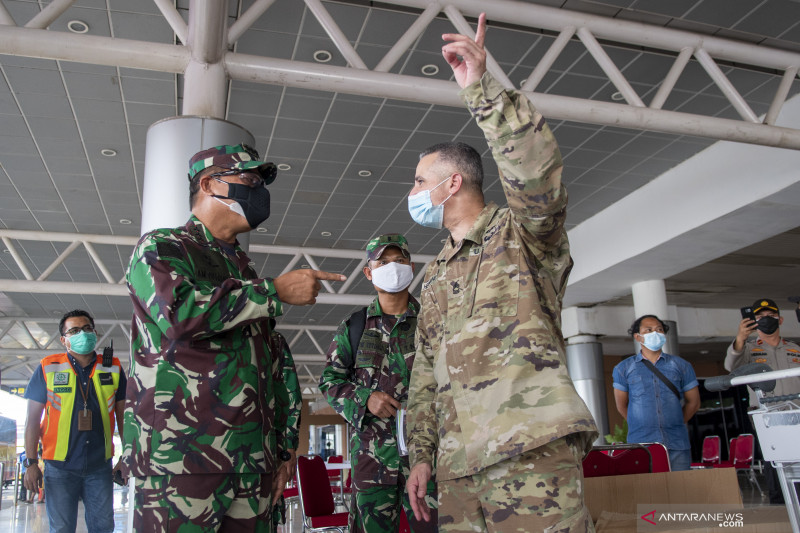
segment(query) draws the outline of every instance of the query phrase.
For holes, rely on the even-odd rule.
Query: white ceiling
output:
[[[417,253],[436,255],[446,234],[412,224],[404,204],[419,151],[438,141],[460,139],[484,150],[487,198],[504,204],[495,169],[478,129],[463,110],[445,106],[233,80],[229,85],[225,118],[252,132],[258,150],[267,160],[291,165],[271,187],[273,216],[264,224],[267,231],[252,234],[250,244],[361,250],[368,239],[383,232],[404,232]],[[0,54],[0,229],[136,237],[141,222],[146,130],[153,122],[181,114],[184,77],[179,74]],[[550,120],[565,159],[564,177],[570,194],[568,229],[573,229],[715,143],[712,139],[596,125],[586,122]],[[720,252],[666,277],[670,305],[734,308],[766,293],[779,301],[800,290],[797,284],[800,219],[783,214],[781,235],[732,238]],[[566,1],[547,0],[524,2],[709,35],[800,53],[800,2],[789,0],[650,0]],[[311,63],[315,50],[329,50],[335,67],[348,65],[317,20],[301,0],[277,0],[233,46],[236,53]],[[168,44],[176,44],[176,36],[153,0],[77,0],[47,30],[66,33],[69,20],[86,21],[91,35]],[[419,15],[419,10],[366,1],[325,1],[325,7],[368,67],[373,68]],[[536,90],[541,93],[610,102],[617,89],[577,38],[572,38]],[[64,311],[81,307],[108,321],[131,319],[127,297],[9,292],[0,297],[0,311],[7,316],[57,319]],[[554,41],[555,32],[494,23],[486,36],[489,50],[513,83],[522,84]],[[663,109],[738,120],[738,114],[697,61],[690,61]],[[605,50],[643,100],[649,102],[675,59],[674,55],[635,46],[602,42]],[[769,68],[720,62],[720,67],[756,114],[766,114],[783,74]],[[390,72],[419,77],[422,66],[433,63],[441,68],[434,79],[449,80],[449,70],[439,54],[441,33],[454,31],[449,19],[437,16]],[[289,309],[280,324],[334,326],[353,309],[345,304]],[[103,274],[84,249],[77,250],[48,278],[55,281],[104,282]],[[11,240],[35,277],[68,247],[64,242]],[[96,244],[95,249],[115,280],[122,279],[131,247]],[[4,381],[27,379],[37,357],[3,354],[0,358]],[[30,0],[2,0],[2,5],[20,27],[36,16],[50,2]],[[649,227],[666,222],[637,217],[618,229],[620,239],[647,239]],[[311,355],[328,346],[329,331],[296,339],[293,352]],[[290,258],[273,254],[254,255],[263,275],[279,274]],[[2,348],[32,347],[28,334],[17,324],[0,341]],[[0,279],[23,280],[24,275],[9,253],[0,253]],[[360,263],[356,259],[321,258],[319,268],[349,273]],[[228,1],[229,25],[253,3],[249,0]],[[629,294],[617,292],[581,304],[629,303]],[[752,177],[752,187],[770,178],[770,160],[765,156],[764,175]],[[124,346],[128,339],[113,321],[115,346]],[[40,321],[41,339],[55,334],[54,324]],[[369,294],[370,285],[359,279],[350,290]],[[178,13],[187,21],[188,0],[177,0]],[[687,234],[702,243],[703,227]],[[101,155],[103,148],[116,151],[114,158]],[[311,374],[318,374],[321,365],[308,364]],[[796,80],[788,96],[799,92]]]

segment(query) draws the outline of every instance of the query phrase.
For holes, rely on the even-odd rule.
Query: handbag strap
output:
[[[659,378],[676,396],[679,401],[681,400],[681,396],[678,390],[672,382],[647,359],[648,358],[643,357],[642,361],[644,362],[645,366]]]

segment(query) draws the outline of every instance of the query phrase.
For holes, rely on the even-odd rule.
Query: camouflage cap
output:
[[[753,305],[753,312],[756,313],[764,309],[768,309],[779,313],[779,309],[776,303],[771,299],[767,298],[763,298],[755,301]]]
[[[366,247],[367,257],[368,260],[374,260],[378,259],[386,248],[392,246],[399,248],[405,257],[410,257],[410,253],[407,240],[402,234],[385,234],[372,239],[368,242]]]
[[[221,145],[198,152],[189,160],[190,169],[188,175],[190,180],[204,169],[214,166],[226,169],[252,170],[259,173],[267,185],[273,182],[277,175],[277,168],[273,162],[261,162],[257,151],[248,145],[240,144],[236,145]]]

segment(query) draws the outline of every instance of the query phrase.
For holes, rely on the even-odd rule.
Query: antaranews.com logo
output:
[[[637,508],[637,532],[646,533],[701,528],[715,528],[721,531],[728,529],[734,531],[746,525],[745,514],[741,506],[733,505],[709,505],[675,504],[666,505],[650,504],[639,504]]]

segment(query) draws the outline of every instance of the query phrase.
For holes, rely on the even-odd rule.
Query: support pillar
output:
[[[182,116],[162,120],[149,127],[146,142],[142,221],[140,230],[142,234],[156,228],[181,226],[185,223],[190,213],[189,200],[188,161],[196,152],[218,145],[243,143],[254,145],[254,137],[242,127],[224,120],[228,80],[222,62],[226,48],[226,3],[213,0],[190,0],[187,45],[191,52],[191,59],[184,73],[184,83]],[[247,235],[242,235],[238,240],[246,248]]]
[[[190,214],[189,198],[188,161],[197,152],[217,145],[242,143],[253,145],[255,139],[251,133],[239,125],[223,120],[205,117],[186,116],[168,118],[155,123],[148,129],[146,142],[142,219],[141,230],[142,234],[157,228],[174,227],[184,225]],[[247,234],[242,234],[238,237],[240,244],[245,245]]]
[[[632,289],[635,317],[637,318],[643,315],[650,314],[658,316],[670,328],[666,334],[667,340],[662,350],[666,353],[673,355],[680,355],[677,323],[672,320],[668,320],[669,314],[667,303],[665,284],[663,280],[648,280],[633,284]],[[640,343],[634,340],[634,348],[637,353],[640,349]]]
[[[594,444],[605,444],[604,436],[609,433],[608,412],[604,382],[603,359],[602,343],[597,342],[597,337],[593,335],[577,335],[567,339],[566,354],[568,371],[578,393],[584,401],[595,419],[600,435]]]

